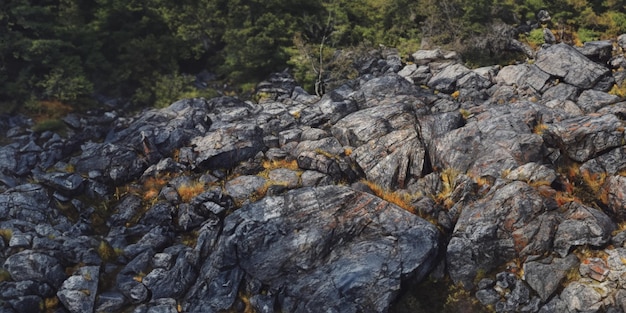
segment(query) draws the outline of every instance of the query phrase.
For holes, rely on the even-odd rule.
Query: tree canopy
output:
[[[463,52],[475,49],[472,45],[490,35],[496,25],[518,26],[533,22],[537,10],[546,9],[552,14],[551,28],[568,30],[577,42],[614,37],[626,31],[626,5],[618,0],[367,0],[107,0],[5,0],[0,3],[0,104],[5,112],[31,102],[54,100],[76,106],[101,98],[118,99],[140,106],[164,105],[182,95],[202,95],[189,86],[197,73],[211,72],[224,83],[235,86],[250,86],[272,72],[289,67],[299,80],[312,91],[314,83],[325,75],[324,68],[331,69],[339,51],[346,51],[362,45],[376,46],[381,45],[397,47],[407,56],[421,45],[446,46]]]

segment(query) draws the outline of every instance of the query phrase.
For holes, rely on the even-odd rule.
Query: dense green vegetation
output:
[[[0,5],[0,113],[28,105],[36,107],[41,101],[58,101],[75,107],[90,103],[99,98],[120,99],[138,106],[154,105],[163,106],[181,96],[213,95],[211,88],[200,90],[190,87],[197,73],[204,71],[216,74],[221,83],[248,90],[269,73],[289,66],[302,84],[312,91],[316,81],[324,81],[334,68],[349,66],[350,58],[338,57],[358,47],[375,47],[380,44],[398,47],[404,56],[416,50],[422,41],[430,46],[443,46],[463,52],[468,60],[479,64],[485,61],[477,57],[497,58],[502,51],[498,41],[503,33],[534,19],[537,10],[546,9],[553,15],[549,27],[569,36],[572,43],[602,38],[611,38],[626,31],[625,5],[622,0],[412,0],[176,0],[4,0]]]

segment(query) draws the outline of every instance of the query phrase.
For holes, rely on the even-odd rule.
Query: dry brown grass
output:
[[[160,192],[161,188],[167,184],[167,180],[162,177],[149,177],[143,182],[142,191],[143,196],[142,197],[145,201],[149,201],[153,200],[157,198]]]
[[[287,160],[284,159],[280,160],[264,160],[262,163],[263,168],[267,170],[271,170],[280,168],[284,168],[289,169],[295,171],[299,170],[299,168],[296,160]]]
[[[548,129],[548,125],[547,125],[544,123],[540,123],[534,126],[532,131],[534,134],[541,135]]]
[[[205,186],[203,182],[195,181],[193,182],[183,184],[177,188],[177,191],[182,201],[183,202],[187,203],[188,202],[195,197],[200,194],[205,190]]]
[[[455,181],[459,174],[458,170],[452,168],[448,168],[441,171],[440,175],[442,182],[442,190],[436,195],[434,200],[439,203],[444,205],[446,208],[450,208],[454,203],[450,197],[455,187]]]
[[[373,182],[366,180],[362,180],[361,182],[368,186],[374,193],[378,197],[386,201],[394,204],[398,206],[411,213],[416,214],[415,208],[411,204],[411,199],[407,195],[391,191],[383,188],[377,184]]]

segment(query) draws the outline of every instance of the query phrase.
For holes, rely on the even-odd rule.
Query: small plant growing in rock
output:
[[[205,190],[205,186],[204,183],[196,181],[196,182],[189,183],[183,184],[177,188],[177,191],[182,201],[186,203],[201,193]]]
[[[443,204],[446,208],[450,208],[454,204],[450,197],[455,187],[455,180],[459,174],[458,170],[452,168],[448,168],[439,173],[442,181],[442,190],[436,195],[434,200],[438,202]]]
[[[408,195],[390,191],[383,188],[377,184],[373,182],[366,180],[361,181],[370,188],[376,196],[386,201],[394,204],[398,206],[411,213],[415,214],[415,208],[411,204],[411,200]]]
[[[12,237],[13,233],[14,232],[10,229],[0,229],[0,237],[1,237],[7,242],[9,242]]]
[[[460,91],[458,90],[454,91],[451,95],[451,97],[455,100],[457,100],[458,99],[460,95]]]
[[[114,261],[117,257],[117,255],[115,251],[107,241],[103,240],[102,240],[99,245],[97,249],[97,252],[101,259],[105,262],[110,262]]]
[[[143,183],[143,199],[147,201],[156,199],[161,189],[168,182],[164,178],[160,177],[148,177]]]
[[[534,134],[541,135],[548,129],[548,125],[544,123],[538,123],[538,124],[534,126],[532,131]]]
[[[0,269],[0,283],[4,282],[5,281],[11,280],[11,277],[9,272],[3,269]]]

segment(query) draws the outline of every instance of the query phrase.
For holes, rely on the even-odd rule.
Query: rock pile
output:
[[[469,292],[474,300],[498,312],[621,312],[626,310],[626,230],[626,107],[620,88],[626,78],[624,57],[618,45],[596,42],[577,48],[561,44],[543,46],[533,63],[469,69],[456,53],[437,50],[417,51],[411,64],[402,64],[396,51],[388,50],[361,63],[360,76],[319,98],[305,93],[287,73],[276,74],[260,85],[258,103],[229,97],[181,100],[162,110],[152,109],[128,118],[112,111],[67,115],[65,133],[31,131],[32,121],[19,117],[0,117],[0,312],[219,312],[224,310],[270,312],[388,312],[408,287],[423,282],[428,275],[446,277]]]

